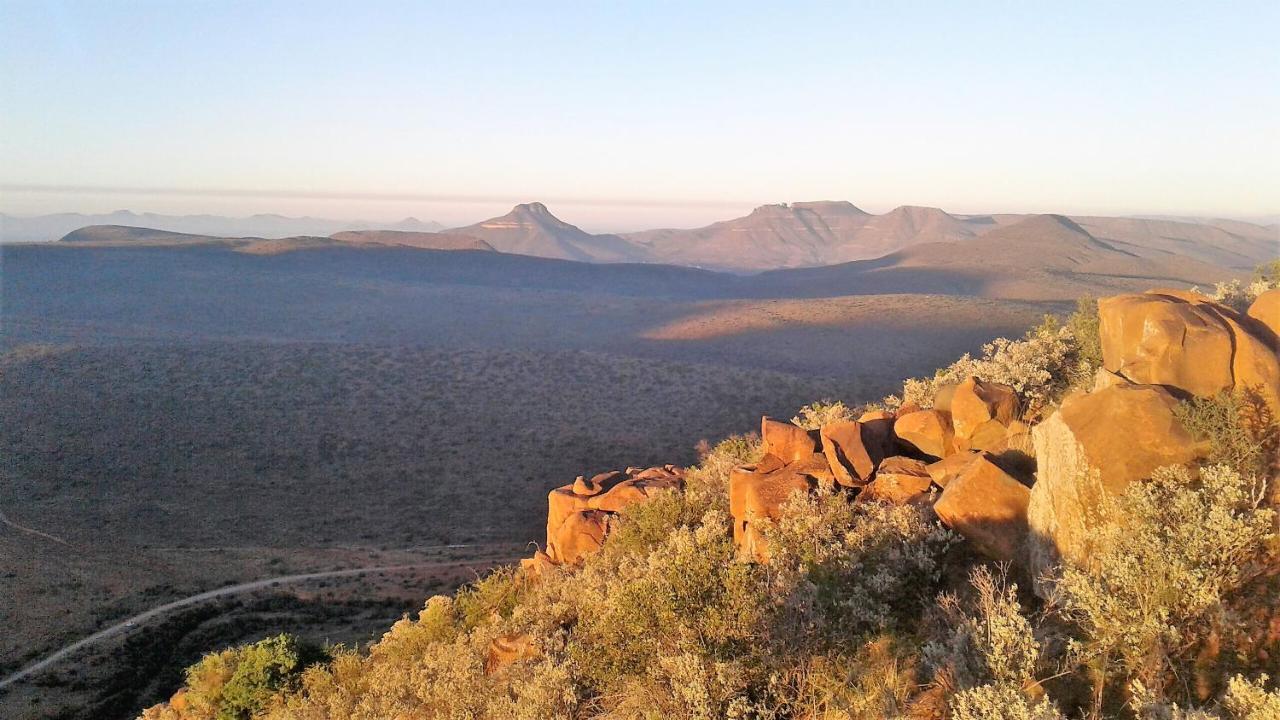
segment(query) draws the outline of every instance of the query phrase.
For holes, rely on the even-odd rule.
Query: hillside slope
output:
[[[932,292],[1028,300],[1070,300],[1081,296],[1167,285],[1210,285],[1231,275],[1227,270],[1182,256],[1151,251],[1141,255],[1097,239],[1068,217],[1040,214],[1004,224],[972,240],[919,244],[877,259],[830,266],[767,272],[757,276],[761,293],[816,296],[842,293],[918,292],[927,287]]]

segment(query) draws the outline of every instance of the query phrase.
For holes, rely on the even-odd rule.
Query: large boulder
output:
[[[945,489],[951,481],[967,468],[969,464],[975,461],[981,454],[973,452],[959,452],[926,466],[926,470],[933,483],[939,487]]]
[[[600,547],[611,526],[611,516],[636,503],[645,501],[660,492],[678,490],[683,487],[683,469],[670,465],[647,468],[628,468],[625,472],[615,471],[600,473],[588,479],[580,476],[571,483],[549,491],[546,544],[546,553],[537,552],[533,559],[522,563],[523,570],[532,577],[539,576],[546,565],[577,564]]]
[[[850,487],[865,485],[870,479],[880,461],[885,457],[891,438],[882,426],[885,422],[867,424],[857,421],[837,421],[824,426],[820,429],[821,449],[838,484]]]
[[[934,505],[934,511],[944,524],[968,540],[981,553],[995,560],[1012,561],[1019,559],[1027,536],[1027,520],[1030,490],[995,464],[989,455],[981,454],[971,457],[958,474],[948,482],[939,499]]]
[[[769,558],[768,546],[759,526],[763,521],[777,519],[783,506],[797,493],[807,493],[817,486],[824,474],[830,472],[822,455],[813,455],[808,460],[780,466],[775,464],[738,466],[731,471],[729,482],[730,513],[733,520],[733,539],[741,557],[759,562],[767,562]]]
[[[1247,311],[1248,317],[1252,319],[1255,324],[1266,328],[1270,333],[1270,337],[1265,339],[1274,343],[1276,338],[1280,336],[1280,289],[1273,289],[1262,293],[1256,298]]]
[[[1258,393],[1276,410],[1280,410],[1280,365],[1274,345],[1257,330],[1259,323],[1194,293],[1171,291],[1153,291],[1146,293],[1111,297],[1099,300],[1099,318],[1104,368],[1135,383],[1164,385],[1201,397],[1210,397],[1223,391],[1248,389]],[[1276,301],[1268,299],[1259,310],[1260,315],[1267,315],[1266,304]]]
[[[610,513],[598,510],[586,510],[569,514],[548,539],[547,554],[555,564],[578,565],[587,557],[600,549],[609,531]]]
[[[1030,563],[1037,577],[1064,560],[1085,563],[1090,553],[1090,530],[1103,497],[1121,494],[1131,483],[1147,479],[1157,467],[1190,463],[1206,451],[1174,417],[1177,401],[1164,389],[1152,385],[1118,384],[1090,393],[1078,393],[1068,396],[1056,412],[1032,430],[1038,468],[1036,481],[1031,491],[1027,517],[1033,537],[1030,547]]]
[[[875,473],[874,480],[859,493],[857,501],[875,500],[899,505],[918,502],[928,497],[932,484],[932,480],[925,463],[917,459],[899,456],[885,459]]]
[[[894,432],[898,438],[923,454],[938,458],[946,457],[955,451],[954,436],[951,419],[948,413],[936,409],[915,411],[899,416],[894,425]]]
[[[773,455],[788,463],[805,459],[820,451],[816,432],[808,431],[792,423],[773,419],[766,416],[761,420],[761,436],[764,453]]]
[[[1209,303],[1194,302],[1167,294],[1144,293],[1101,298],[1098,304],[1103,367],[1136,383],[1167,385],[1200,396],[1211,396],[1234,386],[1231,371],[1232,343],[1231,335]]]
[[[651,475],[637,476],[620,482],[605,493],[589,498],[588,507],[612,513],[616,513],[631,505],[647,500],[658,493],[680,489],[683,485],[682,477],[674,474],[663,476]]]
[[[957,386],[950,404],[950,410],[955,436],[967,438],[972,437],[977,430],[994,422],[1005,428],[1018,417],[1018,398],[1013,388],[1004,384],[982,381],[975,377],[969,377]]]

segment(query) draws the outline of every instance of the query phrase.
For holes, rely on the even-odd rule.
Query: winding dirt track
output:
[[[111,637],[122,634],[166,613],[218,598],[267,588],[277,584],[292,583],[318,579],[351,576],[375,572],[394,572],[450,565],[456,565],[458,561],[437,561],[428,563],[367,567],[273,577],[207,591],[164,604],[140,613],[64,647],[0,680],[0,690],[44,670],[84,648]],[[462,548],[468,546],[447,546],[451,548]]]

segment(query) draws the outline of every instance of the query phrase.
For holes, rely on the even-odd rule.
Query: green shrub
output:
[[[1085,297],[1078,300],[1076,309],[1068,318],[1066,326],[1074,341],[1076,356],[1079,366],[1076,371],[1077,385],[1090,380],[1097,369],[1103,366],[1097,298]]]
[[[209,655],[187,670],[188,701],[194,717],[216,720],[247,720],[266,707],[268,701],[277,691],[292,686],[308,666],[325,660],[327,656],[321,649],[300,642],[292,635],[284,634]]]
[[[1025,418],[1037,420],[1071,388],[1088,369],[1080,357],[1076,339],[1070,327],[1060,327],[1055,319],[1030,331],[1020,340],[998,338],[983,346],[983,356],[978,359],[965,355],[948,367],[937,371],[932,378],[907,380],[904,384],[902,402],[913,403],[924,408],[932,407],[935,394],[940,386],[958,383],[971,376],[990,382],[1002,383],[1011,386],[1021,398]]]
[[[1102,516],[1112,520],[1096,531],[1098,549],[1088,567],[1066,566],[1055,586],[1065,617],[1079,629],[1072,650],[1080,662],[1089,668],[1099,693],[1107,686],[1138,680],[1158,699],[1177,688],[1167,683],[1184,669],[1210,625],[1209,619],[1226,614],[1228,598],[1249,579],[1270,535],[1274,512],[1260,508],[1259,485],[1225,466],[1204,467],[1197,478],[1184,468],[1172,467],[1158,470],[1149,482],[1132,484],[1120,498],[1103,500]]]
[[[1179,404],[1176,415],[1181,424],[1197,438],[1210,444],[1209,461],[1215,464],[1225,464],[1247,478],[1260,478],[1266,475],[1275,456],[1277,441],[1280,437],[1280,427],[1271,414],[1267,405],[1255,392],[1224,393],[1208,398],[1192,398]]]
[[[1280,688],[1268,692],[1265,687],[1269,676],[1263,675],[1255,682],[1238,675],[1229,681],[1226,691],[1216,708],[1203,709],[1185,709],[1175,705],[1153,700],[1146,688],[1137,683],[1133,689],[1134,700],[1132,704],[1141,720],[1273,720],[1280,717]]]
[[[854,411],[846,406],[844,402],[825,400],[812,403],[801,408],[796,416],[791,419],[792,423],[807,430],[815,430],[833,422],[844,421],[856,419]]]
[[[820,647],[853,648],[869,633],[890,630],[917,616],[921,608],[932,600],[942,575],[944,555],[957,537],[934,522],[928,510],[912,505],[892,505],[875,502],[851,503],[847,494],[839,491],[821,491],[813,495],[796,494],[784,508],[779,519],[762,527],[770,548],[770,568],[775,575],[794,583],[804,595],[788,602],[796,610],[792,622],[814,636],[812,641]]]

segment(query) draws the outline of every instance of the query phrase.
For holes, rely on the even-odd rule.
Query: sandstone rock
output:
[[[1105,389],[1114,385],[1125,384],[1129,384],[1129,381],[1121,375],[1100,367],[1095,373],[1092,390],[1096,391]]]
[[[954,440],[956,451],[999,451],[1008,446],[1008,428],[998,420],[993,419],[985,422],[972,429],[969,434],[963,437],[957,435]]]
[[[983,381],[973,377],[969,377],[956,387],[950,407],[953,428],[956,436],[970,438],[979,427],[986,426],[993,420],[1003,427],[1007,425],[1017,417],[1018,407],[1018,398],[1013,388],[1003,384]]]
[[[820,451],[816,433],[810,432],[791,423],[775,420],[765,416],[761,422],[761,436],[765,453],[773,455],[788,463],[807,458],[813,454]]]
[[[1030,544],[1032,569],[1037,577],[1064,559],[1083,563],[1089,555],[1089,528],[1103,494],[1120,494],[1130,483],[1146,479],[1157,467],[1189,463],[1205,451],[1174,418],[1175,398],[1157,386],[1129,384],[1112,386],[1092,393],[1076,393],[1066,398],[1057,412],[1035,427],[1033,434],[1038,466],[1036,482],[1031,491],[1028,518],[1033,537]]]
[[[1263,336],[1262,339],[1269,340],[1274,343],[1276,338],[1280,336],[1280,289],[1272,289],[1260,294],[1251,305],[1247,312],[1248,317],[1269,330],[1271,334],[1270,338]]]
[[[1254,391],[1266,401],[1274,413],[1280,416],[1280,357],[1277,356],[1275,347],[1247,330],[1237,317],[1224,315],[1222,320],[1232,330],[1234,349],[1231,366],[1234,382],[1234,388],[1238,391]]]
[[[541,654],[534,641],[533,636],[528,633],[513,633],[500,636],[492,640],[488,648],[485,665],[485,674],[490,675],[497,672],[518,661],[537,658]]]
[[[959,385],[951,382],[940,386],[936,390],[934,396],[933,409],[945,412],[952,412],[952,404]]]
[[[874,500],[894,504],[905,504],[920,501],[928,496],[932,483],[931,477],[924,462],[911,458],[898,456],[884,460],[875,474],[873,481],[859,493],[857,501],[870,501]]]
[[[925,466],[929,476],[935,485],[945,489],[949,483],[972,462],[981,455],[975,452],[959,452]]]
[[[780,511],[793,494],[810,492],[816,485],[818,480],[795,463],[767,472],[759,472],[757,466],[739,466],[730,472],[729,487],[730,511],[733,520],[733,535],[735,543],[741,556],[760,562],[767,562],[769,557],[767,542],[758,528],[760,520],[779,518]]]
[[[601,492],[603,488],[600,484],[587,480],[582,476],[578,476],[572,485],[571,489],[574,494],[580,496],[592,496]]]
[[[1201,302],[1194,302],[1169,294],[1147,294],[1123,295],[1098,300],[1103,367],[1136,383],[1168,385],[1198,396],[1210,396],[1233,387],[1232,366],[1233,344],[1232,334],[1213,305]]]
[[[622,481],[603,494],[591,498],[588,502],[588,507],[612,513],[616,513],[633,504],[647,500],[659,492],[680,489],[683,484],[682,479],[673,475],[663,476],[647,475],[642,473],[634,478]]]
[[[1030,490],[1002,470],[985,455],[978,455],[949,483],[934,506],[934,511],[943,523],[970,541],[978,551],[993,559],[1004,561],[1012,561],[1018,558],[1027,535],[1027,514]]]
[[[520,560],[520,572],[527,577],[536,578],[540,577],[549,569],[557,565],[548,554],[540,550],[536,550],[533,557]]]
[[[898,417],[894,425],[894,432],[898,438],[926,455],[942,458],[954,452],[954,435],[950,417],[947,413],[936,410],[921,410]]]
[[[566,518],[575,513],[589,509],[590,495],[582,495],[575,492],[574,484],[567,485],[551,490],[548,495],[547,543],[549,547],[557,531]]]
[[[820,429],[820,436],[823,452],[836,481],[842,485],[851,487],[865,485],[886,453],[884,433],[857,421],[842,421],[827,424]]]
[[[548,538],[547,555],[558,564],[576,565],[581,563],[586,557],[597,552],[603,544],[608,531],[610,513],[598,510],[584,510],[568,515],[554,532],[554,536]]]
[[[878,444],[886,456],[897,450],[897,439],[893,430],[896,417],[893,413],[886,411],[869,411],[861,415],[857,421],[861,424],[864,441],[870,444]]]
[[[895,413],[885,410],[871,410],[865,412],[857,418],[858,422],[869,424],[875,421],[888,421],[891,426],[896,417]]]

